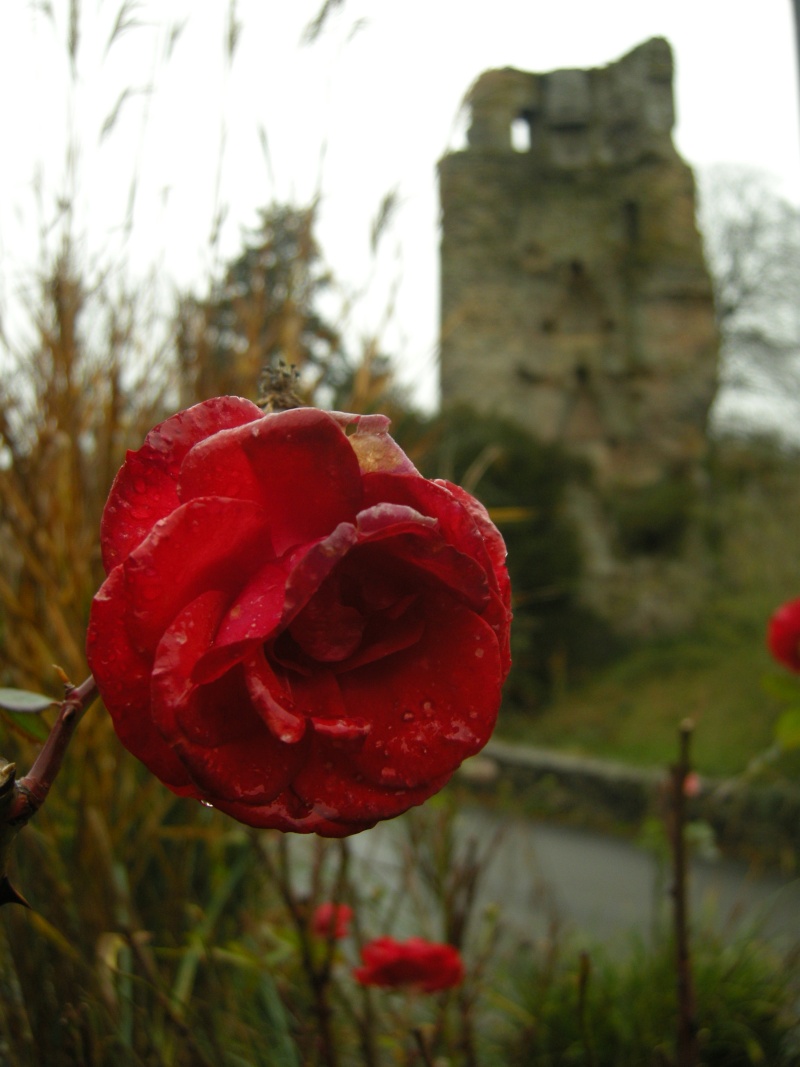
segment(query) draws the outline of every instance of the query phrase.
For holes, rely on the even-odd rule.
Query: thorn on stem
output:
[[[0,906],[13,903],[23,906],[29,909],[33,910],[29,903],[10,882],[7,876],[0,878]]]

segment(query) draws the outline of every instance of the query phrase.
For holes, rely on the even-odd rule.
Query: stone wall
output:
[[[560,443],[589,462],[596,483],[592,500],[579,491],[571,496],[584,534],[588,568],[584,599],[628,629],[658,631],[680,625],[694,610],[698,589],[691,535],[668,563],[647,550],[622,553],[606,500],[649,492],[675,481],[697,488],[706,447],[706,419],[716,388],[718,346],[710,282],[696,225],[693,175],[673,147],[672,55],[666,40],[650,40],[607,68],[534,74],[508,69],[483,73],[467,96],[472,115],[467,148],[441,159],[441,383],[443,404],[468,403],[483,411],[513,419],[542,440]],[[620,605],[618,592],[633,567],[646,574],[651,589],[642,606],[637,589]],[[515,123],[527,137],[528,147],[519,152],[511,141]]]
[[[669,776],[667,771],[638,768],[612,761],[577,756],[492,739],[480,754],[464,762],[455,779],[488,803],[505,804],[535,817],[560,820],[605,831],[612,830],[629,834],[641,832],[647,817],[664,816]],[[745,776],[735,779],[700,778],[697,793],[687,800],[687,818],[706,823],[713,831],[714,841],[724,855],[797,874],[800,863],[800,789],[792,780],[751,781]]]

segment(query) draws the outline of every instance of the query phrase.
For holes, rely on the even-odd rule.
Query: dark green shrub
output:
[[[664,479],[652,485],[636,489],[618,490],[609,501],[609,509],[615,521],[618,542],[621,550],[628,555],[675,555],[681,548],[684,536],[696,503],[695,487],[683,476]]]
[[[640,1067],[674,1062],[676,1023],[675,969],[672,944],[666,936],[651,947],[639,941],[623,959],[592,955],[581,1000],[581,959],[577,953],[571,958],[557,948],[549,952],[533,951],[516,968],[512,998],[514,1019],[526,1018],[522,1032],[515,1025],[500,1043],[495,1062],[514,1067],[559,1067],[574,1064],[591,1064],[595,1067]],[[699,1063],[704,1067],[752,1067],[758,1063],[776,1067],[796,1067],[800,1062],[797,996],[787,964],[763,944],[742,934],[731,943],[722,935],[697,936],[694,946],[694,972],[699,1040]]]

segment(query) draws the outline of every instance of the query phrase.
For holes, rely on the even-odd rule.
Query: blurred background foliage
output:
[[[775,446],[720,442],[709,468],[708,530],[716,551],[717,593],[695,631],[643,647],[624,646],[574,596],[582,567],[577,538],[563,507],[564,478],[585,477],[561,451],[535,443],[515,426],[462,409],[436,414],[416,412],[396,382],[378,330],[348,350],[341,312],[327,300],[337,281],[314,236],[316,204],[266,204],[237,254],[211,274],[201,292],[178,292],[167,313],[158,276],[130,281],[119,263],[92,263],[84,250],[66,182],[64,201],[47,225],[36,276],[24,280],[26,322],[12,335],[0,326],[0,683],[58,694],[57,662],[76,683],[86,675],[82,641],[91,598],[103,579],[97,536],[103,503],[126,449],[138,447],[148,429],[180,407],[223,392],[257,397],[261,370],[278,359],[297,367],[307,402],[353,411],[387,411],[398,438],[424,475],[458,481],[490,507],[506,539],[515,594],[514,663],[499,727],[506,736],[657,764],[670,759],[676,719],[691,711],[699,720],[697,756],[700,769],[735,773],[771,742],[773,715],[758,686],[768,663],[762,647],[764,621],[775,604],[800,590],[796,531],[800,522],[797,458]],[[36,910],[7,907],[0,914],[0,1061],[12,1067],[87,1065],[289,1067],[321,1064],[319,990],[309,978],[307,916],[314,903],[337,893],[354,904],[361,923],[354,941],[391,931],[396,905],[341,875],[347,856],[332,845],[291,844],[298,858],[293,869],[276,834],[255,834],[208,809],[175,798],[120,748],[107,717],[95,706],[82,722],[52,796],[20,840],[13,874]],[[668,944],[644,961],[599,963],[583,1008],[576,997],[580,963],[555,933],[545,942],[490,955],[464,889],[480,873],[447,844],[447,802],[408,816],[407,872],[432,871],[421,917],[431,937],[449,937],[467,952],[470,980],[460,995],[421,1003],[354,990],[340,962],[328,988],[344,1064],[424,1063],[408,1042],[411,1024],[425,1026],[455,1064],[643,1063],[669,1045],[672,1021],[665,993]],[[725,1047],[707,1046],[706,1064],[800,1063],[791,1045],[793,990],[774,980],[784,966],[755,944],[734,960],[712,944],[702,955],[701,1017]],[[0,748],[21,770],[30,766],[43,731],[38,719],[3,716]],[[642,501],[628,503],[623,525],[633,539],[643,535]],[[82,8],[72,0],[65,46],[74,62]],[[668,498],[644,503],[671,523],[684,504]],[[372,241],[377,248],[393,208],[389,195],[374,223]],[[311,42],[336,4],[327,2],[308,30]],[[135,6],[125,1],[116,24],[130,29]],[[280,883],[298,871],[291,910]],[[651,1029],[634,1032],[633,1017]]]

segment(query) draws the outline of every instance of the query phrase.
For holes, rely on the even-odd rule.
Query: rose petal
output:
[[[162,636],[157,648],[151,672],[152,717],[164,739],[172,745],[181,738],[179,719],[193,698],[198,686],[192,677],[190,665],[212,640],[226,607],[226,594],[219,590],[209,590],[194,599],[182,609]],[[207,744],[215,744],[217,737],[215,733],[209,734],[207,725],[201,721],[189,723],[192,739]]]
[[[466,498],[473,499],[463,491],[444,482],[433,482],[420,477],[393,476],[382,474],[370,474],[364,476],[364,509],[388,501],[408,506],[422,514],[435,518],[445,541],[472,558],[487,572],[493,585],[497,583],[496,562],[489,553],[488,532],[479,525],[466,504]],[[487,516],[486,520],[496,536],[500,535]],[[503,560],[506,546],[502,545]],[[502,564],[499,569],[504,572]]]
[[[440,790],[451,777],[451,773],[437,776],[414,788],[396,787],[387,780],[385,788],[369,780],[354,762],[354,755],[336,748],[332,741],[314,731],[314,747],[302,770],[295,778],[291,789],[321,817],[338,822],[361,823],[394,817],[423,802]]]
[[[262,505],[269,514],[271,536],[278,556],[290,548],[325,536],[340,523],[353,520],[361,502],[361,482],[358,462],[344,433],[327,413],[311,408],[299,408],[266,416],[252,425],[221,432],[197,445],[186,457],[181,470],[179,492],[183,501],[205,496],[223,496],[251,500]]]
[[[158,520],[170,514],[178,505],[177,480],[182,460],[191,448],[201,440],[223,429],[237,426],[263,418],[263,412],[250,401],[237,397],[218,397],[196,405],[169,418],[148,433],[141,448],[135,452],[128,452],[126,460],[116,476],[105,507],[101,524],[101,545],[104,566],[107,574],[140,543]]]
[[[334,411],[333,416],[344,428],[355,424],[356,430],[348,439],[357,457],[362,473],[377,471],[405,474],[418,474],[411,461],[388,433],[391,422],[389,418],[380,414],[354,415]]]
[[[503,681],[507,676],[511,666],[510,633],[511,613],[499,595],[492,594],[482,613],[482,617],[491,627],[495,633],[498,643]]]
[[[413,508],[404,505],[382,502],[359,512],[356,518],[356,524],[360,535],[365,538],[376,536],[388,536],[406,532],[419,533],[436,529],[437,519],[422,514]]]
[[[150,715],[150,687],[151,659],[134,649],[125,628],[126,587],[123,569],[117,566],[103,584],[93,600],[87,635],[87,660],[121,743],[173,791],[182,795],[198,795],[185,769],[170,747],[165,744]]]
[[[416,644],[424,633],[425,621],[419,611],[407,611],[398,617],[393,617],[391,610],[377,615],[373,615],[368,624],[360,648],[350,657],[332,665],[332,669],[336,675],[379,660]],[[410,598],[415,602],[417,597]]]
[[[257,804],[270,803],[289,785],[304,757],[302,744],[286,746],[274,738],[252,706],[241,669],[237,668],[208,685],[199,685],[192,680],[192,670],[199,654],[205,651],[212,639],[225,605],[224,596],[210,591],[200,596],[181,612],[166,631],[157,651],[152,674],[153,716],[165,740],[169,742],[203,795],[215,801],[221,799]]]
[[[327,818],[314,810],[288,790],[268,805],[250,805],[228,801],[214,802],[215,807],[239,821],[255,827],[276,829],[284,832],[315,833],[323,837],[336,838],[346,837],[370,828],[376,824],[378,817],[374,815],[361,821],[344,821]]]
[[[363,719],[347,719],[343,718],[333,719],[316,717],[310,720],[316,733],[339,746],[343,745],[349,748],[354,743],[361,743],[367,736],[371,729],[371,724]]]
[[[276,564],[270,563],[250,578],[221,625],[213,648],[199,658],[194,675],[196,681],[210,681],[249,655],[256,646],[264,643],[277,631],[285,629],[315,594],[338,562],[346,556],[357,540],[356,527],[345,523],[336,528],[330,536],[314,544],[302,546]],[[276,566],[280,569],[284,584],[278,588]],[[283,602],[277,624],[275,618],[279,599]]]
[[[343,701],[351,716],[364,715],[373,727],[363,747],[351,757],[354,764],[374,784],[416,788],[432,777],[452,774],[464,759],[481,749],[492,733],[499,707],[503,673],[496,635],[486,622],[453,597],[439,593],[424,604],[425,632],[416,645],[391,657],[338,676]]]
[[[294,710],[293,702],[281,686],[273,671],[267,662],[262,649],[260,647],[244,664],[246,685],[256,711],[276,738],[284,743],[291,744],[297,743],[305,734],[308,720]]]
[[[342,523],[327,537],[313,545],[305,546],[290,557],[286,564],[287,574],[284,609],[281,625],[287,626],[309,601],[336,565],[347,555],[358,540],[358,535],[355,527],[348,523]]]
[[[365,617],[356,608],[343,603],[341,599],[341,580],[337,571],[333,571],[321,584],[311,599],[293,619],[288,629],[292,637],[306,654],[319,662],[332,663],[346,659],[359,648],[365,628]]]
[[[510,648],[511,594],[508,573],[505,566],[506,550],[502,537],[482,505],[460,487],[444,481],[431,482],[422,478],[394,477],[376,474],[364,477],[365,505],[372,504],[374,500],[394,500],[415,508],[424,514],[436,516],[441,534],[446,541],[474,559],[483,567],[497,596],[490,597],[482,613],[498,635],[505,678],[510,668]]]
[[[481,612],[489,600],[489,587],[486,573],[475,560],[446,543],[438,532],[432,530],[394,535],[390,526],[384,534],[377,532],[362,540],[357,551],[365,566],[378,571],[383,565],[397,575],[405,566],[409,585],[415,589],[422,576],[433,578],[463,599],[473,610]]]
[[[242,661],[257,647],[263,644],[274,632],[282,617],[285,601],[285,589],[286,573],[283,565],[270,561],[248,579],[246,586],[232,604],[220,623],[212,648],[199,658],[194,670],[194,680],[208,682],[219,676],[236,663]]]
[[[282,692],[286,694],[291,702],[292,710],[308,719],[327,718],[338,720],[348,718],[348,710],[343,701],[338,681],[333,672],[320,665],[307,672],[299,673],[292,665],[287,669],[280,659],[280,641],[272,649],[272,664]]]
[[[208,589],[225,589],[235,592],[244,585],[249,574],[259,569],[273,555],[264,510],[248,501],[214,498],[194,500],[180,507],[160,522],[124,562],[131,616],[129,630],[141,649],[154,649],[170,622],[184,605]]]
[[[487,510],[477,499],[457,485],[443,480],[437,480],[431,484],[444,487],[463,506],[475,523],[490,557],[498,583],[498,588],[502,601],[506,608],[510,609],[511,601],[510,581],[506,565],[507,550],[503,539],[499,531],[492,521]]]

